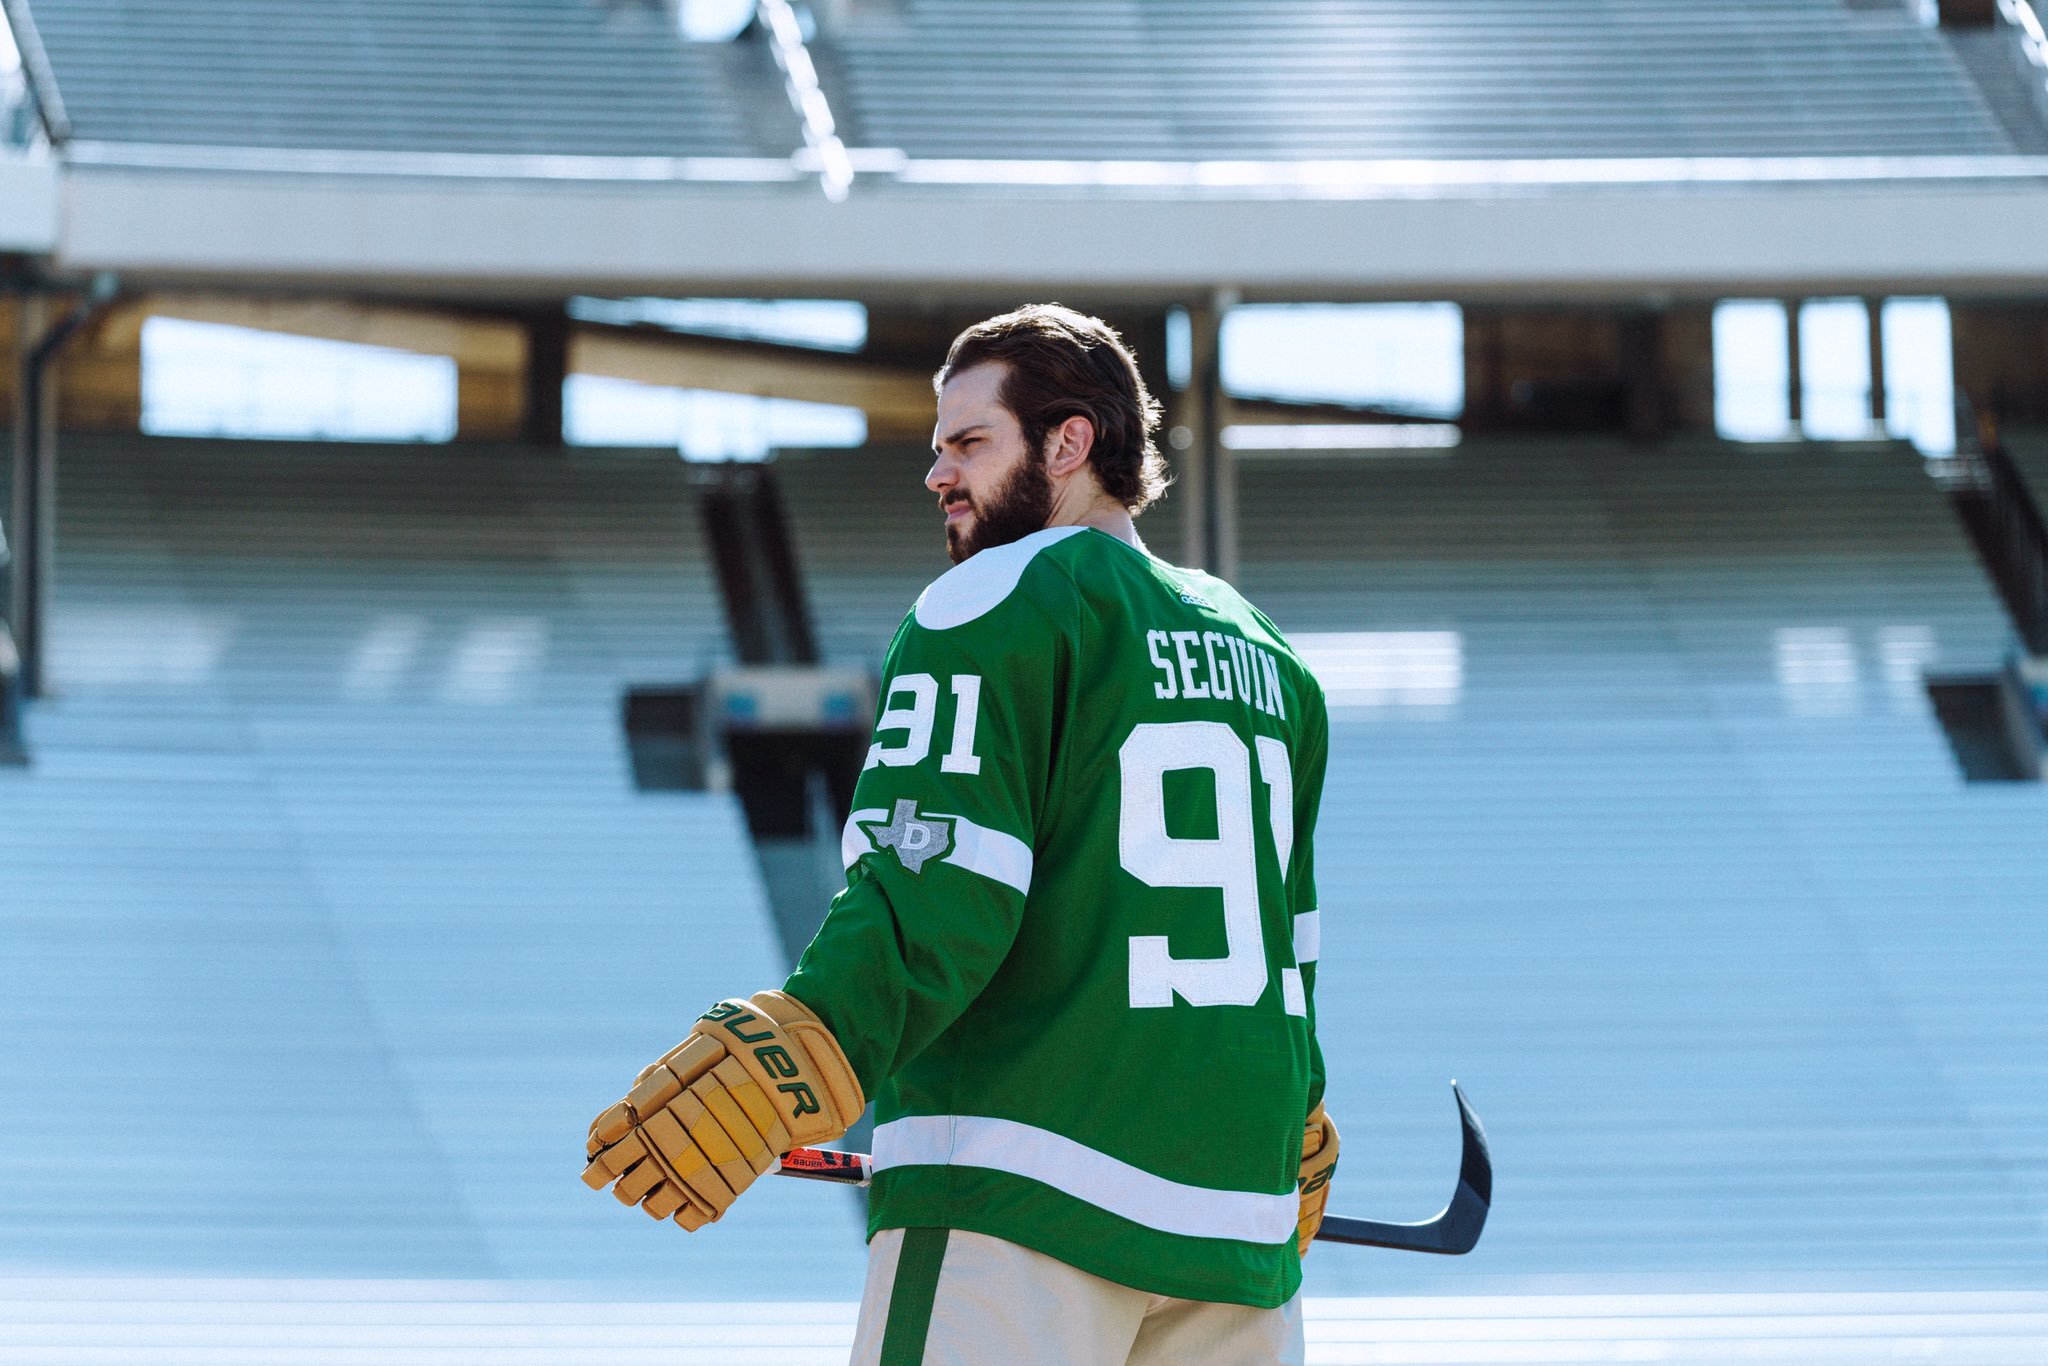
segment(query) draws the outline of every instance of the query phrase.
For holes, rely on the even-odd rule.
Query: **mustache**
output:
[[[968,493],[960,491],[953,491],[941,499],[941,510],[949,510],[954,507],[963,505],[972,507],[972,498]]]

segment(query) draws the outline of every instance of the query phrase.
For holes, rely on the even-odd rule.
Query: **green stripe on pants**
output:
[[[879,1366],[920,1366],[924,1355],[949,1229],[916,1227],[905,1229],[890,1297]]]

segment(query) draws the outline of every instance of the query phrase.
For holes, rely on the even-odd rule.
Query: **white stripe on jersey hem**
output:
[[[1293,923],[1293,936],[1294,954],[1298,965],[1318,961],[1320,954],[1321,926],[1319,909],[1295,915]]]
[[[874,1170],[927,1165],[986,1168],[1038,1181],[1152,1230],[1185,1236],[1226,1239],[1269,1245],[1293,1238],[1299,1213],[1298,1196],[1211,1189],[1178,1183],[1143,1170],[1056,1133],[1014,1121],[980,1116],[911,1116],[880,1125],[873,1131]]]
[[[1011,835],[981,825],[959,815],[920,812],[929,817],[953,822],[953,848],[941,859],[1028,894],[1033,876],[1034,856],[1030,846]],[[850,869],[860,857],[876,848],[862,823],[888,822],[889,811],[878,808],[853,810],[843,828],[841,846],[843,866]]]

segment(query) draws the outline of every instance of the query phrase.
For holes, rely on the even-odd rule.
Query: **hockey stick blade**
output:
[[[1452,1085],[1460,1116],[1462,1144],[1459,1184],[1449,1204],[1434,1218],[1418,1223],[1389,1223],[1327,1215],[1315,1236],[1320,1241],[1447,1255],[1462,1255],[1471,1251],[1481,1236],[1490,1209],[1492,1176],[1489,1146],[1482,1125],[1455,1081]]]
[[[1481,1124],[1454,1080],[1453,1089],[1460,1113],[1463,1142],[1459,1185],[1451,1202],[1436,1218],[1417,1224],[1388,1223],[1326,1215],[1315,1237],[1320,1241],[1458,1256],[1470,1251],[1477,1243],[1489,1212],[1492,1176],[1488,1144]],[[784,1155],[774,1169],[780,1175],[864,1188],[872,1181],[872,1160],[868,1154],[823,1149],[797,1148]]]

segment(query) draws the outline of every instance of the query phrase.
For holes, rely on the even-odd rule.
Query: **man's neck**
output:
[[[1141,551],[1146,550],[1137,532],[1130,512],[1119,502],[1096,490],[1088,490],[1086,495],[1072,484],[1056,499],[1047,527],[1074,526],[1091,527],[1110,535]]]

